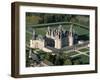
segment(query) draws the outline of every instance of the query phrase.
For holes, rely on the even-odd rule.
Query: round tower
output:
[[[32,39],[35,40],[36,38],[36,34],[34,28],[33,30]]]
[[[69,46],[72,46],[73,44],[73,27],[72,29],[73,25],[71,25],[70,28],[68,37],[69,39]]]
[[[58,27],[58,29],[55,36],[55,48],[60,49],[62,48],[62,42],[61,37],[61,33],[59,29]]]

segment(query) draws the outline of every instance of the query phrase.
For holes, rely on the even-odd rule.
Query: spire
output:
[[[76,34],[76,32],[74,28],[73,27],[73,23],[70,27],[70,30],[69,31],[71,35]]]
[[[71,24],[69,31],[69,46],[72,46],[73,44],[73,25]]]
[[[69,30],[70,36],[72,36],[73,30],[73,25],[72,23]]]
[[[50,27],[48,25],[48,31],[50,31]]]
[[[36,35],[35,34],[35,30],[33,28],[33,34],[32,38],[33,40],[37,37],[35,37]]]

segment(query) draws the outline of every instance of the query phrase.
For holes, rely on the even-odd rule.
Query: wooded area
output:
[[[42,24],[49,23],[62,22],[72,22],[84,25],[89,26],[89,16],[87,15],[78,15],[64,14],[57,14],[43,13],[28,13],[27,11],[26,16],[26,23],[29,24],[33,24],[31,25],[36,24]]]

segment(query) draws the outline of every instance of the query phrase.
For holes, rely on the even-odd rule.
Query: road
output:
[[[82,52],[77,50],[74,50],[80,54],[73,55],[69,57],[75,57],[80,55],[84,55],[88,57],[90,56],[87,54],[86,55],[87,51],[86,52]]]

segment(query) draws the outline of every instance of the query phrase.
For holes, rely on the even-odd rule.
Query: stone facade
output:
[[[60,49],[67,46],[72,46],[78,42],[78,35],[73,31],[72,24],[71,26],[69,30],[69,31],[63,29],[62,26],[63,25],[60,25],[56,28],[52,28],[48,27],[46,34],[46,35],[41,38],[36,38],[36,35],[34,30],[33,33],[33,37],[31,41],[30,39],[30,47],[35,48],[43,49],[44,48],[47,46],[53,47],[57,49]]]

